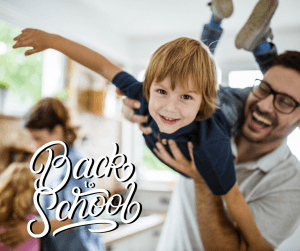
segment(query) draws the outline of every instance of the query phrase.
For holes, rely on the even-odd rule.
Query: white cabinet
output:
[[[104,233],[103,236],[104,242],[106,243],[106,247],[107,251],[154,251],[158,241],[160,234],[161,229],[164,221],[165,215],[154,214],[149,216],[144,217],[140,217],[137,221],[131,224],[121,226],[116,230],[109,233]]]

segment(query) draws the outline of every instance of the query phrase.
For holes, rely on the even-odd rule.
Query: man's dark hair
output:
[[[270,67],[270,68],[276,66],[282,66],[287,68],[292,69],[300,73],[300,52],[296,51],[285,51],[285,52],[281,54],[275,59]]]

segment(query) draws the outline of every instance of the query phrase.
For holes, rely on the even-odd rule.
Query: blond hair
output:
[[[172,90],[174,90],[178,82],[183,88],[188,88],[189,79],[194,83],[196,90],[202,96],[202,100],[196,120],[203,120],[208,118],[215,112],[216,106],[215,104],[217,95],[216,64],[207,46],[201,42],[190,38],[182,37],[165,44],[155,51],[151,58],[151,59],[145,74],[145,78],[143,86],[143,91],[146,98],[149,102],[150,94],[150,88],[153,81],[158,82],[163,81],[166,77],[170,77]]]
[[[0,175],[0,223],[10,222],[13,221],[24,220],[25,216],[29,213],[31,208],[33,204],[34,184],[35,177],[29,168],[29,163],[19,163],[15,162],[11,164]]]

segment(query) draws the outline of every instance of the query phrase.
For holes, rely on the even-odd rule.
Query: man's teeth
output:
[[[253,117],[257,120],[269,126],[271,126],[272,122],[263,117],[259,116],[256,112],[253,112]]]

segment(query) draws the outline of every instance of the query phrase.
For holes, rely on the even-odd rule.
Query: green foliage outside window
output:
[[[167,166],[158,159],[149,149],[146,145],[143,145],[143,161],[144,165],[146,165],[149,169],[156,170],[165,170],[170,171],[176,173],[175,171]]]
[[[41,98],[42,69],[43,57],[42,53],[40,53],[26,57],[23,55],[27,48],[15,49],[11,48],[16,42],[12,39],[21,33],[21,30],[17,28],[12,26],[5,22],[0,20],[0,45],[1,49],[0,60],[0,82],[5,84],[9,87],[7,88],[14,93],[17,93],[21,100],[30,99],[33,105],[37,100]]]

